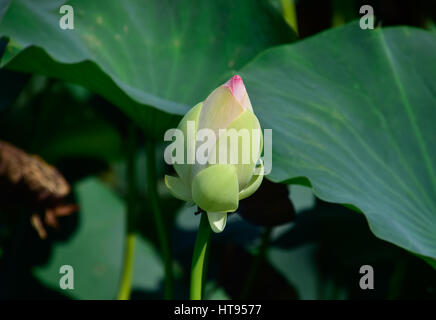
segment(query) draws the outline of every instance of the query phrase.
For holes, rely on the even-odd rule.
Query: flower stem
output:
[[[129,233],[127,236],[126,241],[125,254],[123,272],[121,284],[120,289],[118,295],[118,300],[129,300],[131,292],[131,285],[133,272],[134,256],[135,247],[136,233]]]
[[[241,295],[241,299],[247,299],[249,294],[252,290],[253,286],[261,264],[266,254],[267,249],[270,241],[270,237],[272,229],[272,227],[266,227],[262,235],[261,242],[258,247],[257,252],[254,258],[254,261],[250,269],[245,282]]]
[[[147,159],[147,184],[148,198],[150,203],[156,226],[156,228],[165,268],[164,291],[164,298],[168,300],[173,298],[173,273],[171,252],[170,245],[167,234],[163,214],[161,210],[157,189],[157,184],[155,156],[155,143],[148,139],[145,144]]]
[[[136,213],[137,189],[135,164],[137,145],[137,129],[135,124],[131,123],[128,129],[128,136],[126,148],[126,169],[127,191],[127,198],[126,237],[124,258],[123,269],[121,278],[121,282],[118,294],[118,300],[129,300],[131,292],[131,285],[133,273],[136,232],[133,230],[136,223]]]
[[[390,300],[398,300],[401,294],[401,290],[403,285],[407,269],[407,265],[406,260],[402,259],[401,259],[395,264],[393,272],[390,281],[389,290],[387,299]]]
[[[298,36],[298,28],[297,13],[296,9],[295,0],[281,0],[281,3],[283,12],[283,16],[285,20],[288,24],[295,32]]]
[[[202,213],[201,216],[200,224],[194,248],[191,269],[190,297],[191,300],[201,300],[203,297],[204,288],[204,284],[206,279],[207,269],[207,257],[208,245],[210,237],[211,231],[206,213]]]

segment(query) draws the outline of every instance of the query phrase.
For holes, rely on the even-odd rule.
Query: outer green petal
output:
[[[165,175],[165,183],[168,189],[173,196],[181,200],[188,201],[192,201],[190,190],[182,181],[180,178],[171,176]]]
[[[236,210],[238,206],[238,198],[239,190],[236,171],[235,167],[232,165],[214,165],[202,170],[194,177],[192,185],[192,197],[195,203],[202,209],[208,212],[232,212]]]
[[[209,223],[211,227],[212,231],[216,232],[214,233],[219,233],[223,231],[226,225],[227,216],[227,212],[207,212]]]
[[[188,113],[184,116],[179,124],[178,129],[182,130],[184,137],[185,141],[184,142],[184,146],[185,164],[175,164],[173,165],[178,175],[188,188],[192,187],[191,186],[191,176],[192,164],[187,163],[188,156],[187,152],[187,121],[195,121],[195,130],[194,135],[192,141],[192,145],[193,147],[191,151],[192,156],[195,160],[196,138],[195,136],[197,131],[198,125],[199,116],[202,109],[203,103],[199,103],[188,111]]]
[[[263,142],[263,137],[260,124],[254,113],[249,110],[246,110],[227,127],[227,130],[234,129],[238,131],[242,129],[246,129],[250,132],[249,147],[249,155],[250,162],[246,164],[243,164],[242,149],[242,138],[239,138],[238,147],[238,164],[234,165],[237,171],[239,187],[240,190],[244,189],[250,181],[253,175],[254,168],[261,154]],[[214,156],[218,164],[219,155],[218,155],[220,148],[220,141],[223,139],[228,139],[227,144],[227,164],[230,164],[230,140],[226,137],[222,136],[218,141],[211,155],[212,159]],[[252,133],[253,128],[260,131],[260,143],[256,145],[254,150],[251,149],[253,144],[252,142],[253,138]],[[254,161],[252,155],[253,151],[255,155]]]
[[[212,92],[204,102],[202,110],[199,119],[199,129],[207,128],[213,130],[218,134],[218,129],[226,129],[230,123],[241,114],[242,114],[244,110],[242,106],[232,94],[229,88],[225,86],[220,86]]]
[[[246,188],[239,192],[239,200],[245,199],[246,198],[252,195],[260,186],[263,180],[264,174],[259,174],[261,175],[253,175],[250,181],[246,187]],[[263,163],[261,160],[261,172],[263,172]]]

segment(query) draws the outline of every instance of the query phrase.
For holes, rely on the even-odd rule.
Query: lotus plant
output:
[[[224,84],[215,89],[206,99],[195,106],[183,117],[176,131],[183,140],[183,146],[176,149],[180,157],[173,162],[177,176],[165,176],[166,185],[173,196],[198,206],[203,212],[196,244],[194,249],[193,270],[193,277],[201,277],[203,273],[202,261],[206,251],[210,229],[217,233],[222,232],[226,224],[227,214],[237,210],[239,201],[253,194],[259,187],[263,178],[263,165],[260,157],[263,145],[263,138],[259,121],[254,113],[250,100],[243,82],[240,76],[235,75]],[[194,278],[191,284],[191,298],[201,298],[201,286],[196,286]],[[170,148],[169,153],[171,158],[172,153]],[[172,135],[178,137],[173,131]],[[195,276],[195,272],[200,273]]]
[[[184,149],[186,156],[181,163],[174,163],[174,167],[179,177],[165,176],[166,186],[175,197],[195,204],[207,213],[211,229],[217,233],[223,231],[226,224],[227,213],[235,211],[238,207],[238,202],[254,193],[260,185],[263,177],[261,168],[255,166],[259,162],[262,148],[262,135],[259,122],[253,111],[251,103],[241,77],[236,75],[224,84],[215,89],[204,102],[199,103],[186,114],[181,121],[178,128],[186,139]],[[212,138],[202,144],[197,140],[202,140],[204,132],[208,133],[212,132]],[[239,141],[239,145],[229,145],[234,141]],[[205,149],[209,150],[211,154],[201,152]],[[205,160],[201,161],[200,157],[205,155]]]

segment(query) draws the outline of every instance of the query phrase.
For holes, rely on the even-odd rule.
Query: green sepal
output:
[[[239,190],[238,181],[236,170],[233,165],[214,165],[200,171],[194,178],[192,185],[192,197],[194,202],[202,209],[208,212],[234,212],[238,207]]]
[[[227,217],[227,212],[207,212],[208,220],[211,228],[213,232],[218,233],[222,232],[224,229],[226,225]]]
[[[242,190],[240,191],[239,196],[239,200],[242,200],[252,195],[260,186],[263,180],[264,175],[263,172],[263,163],[261,159],[260,160],[260,166],[258,169],[261,174],[257,174],[253,175],[250,181],[246,187]]]
[[[165,175],[165,184],[171,194],[175,197],[181,200],[191,202],[192,200],[191,194],[189,188],[188,189],[184,183],[183,183],[179,177],[176,177]]]

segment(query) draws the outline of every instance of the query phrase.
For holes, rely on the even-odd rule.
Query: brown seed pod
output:
[[[35,155],[30,155],[18,148],[6,142],[0,141],[0,191],[7,194],[9,198],[1,199],[9,204],[14,205],[15,200],[18,204],[22,205],[25,200],[29,206],[47,207],[66,197],[70,191],[70,187],[68,183],[58,170],[54,167],[48,164],[42,159]]]
[[[31,220],[33,225],[38,232],[41,238],[45,238],[47,234],[44,228],[44,224],[56,228],[58,225],[56,217],[68,215],[78,210],[77,205],[65,204],[62,202],[71,190],[70,186],[66,180],[56,168],[48,164],[38,156],[28,154],[22,150],[6,142],[0,140],[0,206],[10,208],[25,207],[33,212]],[[39,212],[43,213],[45,218],[41,219]]]

